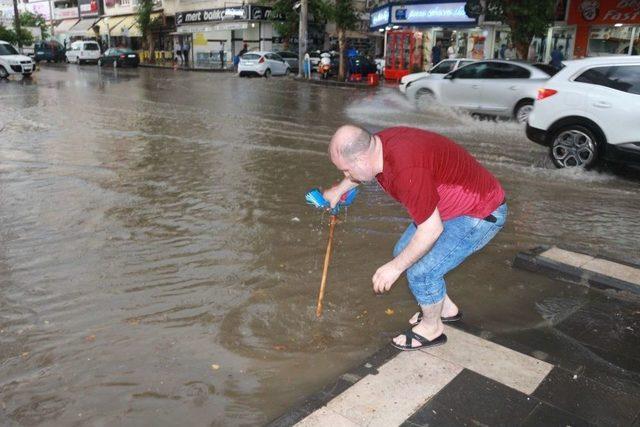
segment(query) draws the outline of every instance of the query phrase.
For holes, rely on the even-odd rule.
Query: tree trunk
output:
[[[345,81],[345,60],[346,38],[346,34],[343,28],[338,27],[337,30],[338,34],[339,54],[339,66],[338,81]]]
[[[155,41],[153,33],[150,30],[147,36],[147,42],[149,53],[149,63],[155,63]]]

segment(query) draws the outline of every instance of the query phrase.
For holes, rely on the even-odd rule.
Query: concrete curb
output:
[[[326,86],[340,87],[344,87],[360,89],[374,89],[379,86],[371,86],[365,83],[340,82],[331,80],[326,80],[308,79],[296,77],[295,76],[294,80],[311,84]]]
[[[193,68],[177,67],[175,70],[178,71],[189,71],[198,72],[221,73],[234,73],[234,71],[230,69],[217,69],[197,68]],[[174,70],[174,67],[173,66],[169,66],[150,64],[144,64],[140,63],[138,67],[147,68],[163,69],[170,70]]]
[[[525,270],[543,274],[554,279],[559,279],[575,283],[584,284],[600,289],[606,290],[611,289],[618,291],[622,291],[629,292],[640,295],[640,285],[604,274],[586,269],[581,266],[571,265],[561,261],[541,256],[554,247],[542,246],[533,249],[527,252],[521,252],[517,254],[514,260],[513,266]],[[598,257],[590,256],[591,258],[610,262],[618,264],[622,267],[629,267],[640,271],[640,266],[634,263],[627,261],[614,260],[603,257]],[[584,256],[584,253],[568,251],[577,256]]]

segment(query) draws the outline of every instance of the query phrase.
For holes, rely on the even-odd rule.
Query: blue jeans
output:
[[[508,209],[506,204],[503,204],[492,213],[496,221],[492,222],[482,219],[466,216],[457,217],[443,222],[444,230],[430,251],[415,263],[406,271],[410,289],[418,303],[422,305],[431,305],[441,302],[446,294],[444,275],[462,263],[466,258],[486,245],[503,227],[506,221]],[[395,258],[408,244],[416,231],[416,226],[412,222],[397,243],[393,252]]]

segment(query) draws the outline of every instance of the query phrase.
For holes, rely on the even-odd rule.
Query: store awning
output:
[[[98,20],[95,18],[91,18],[89,19],[81,19],[78,23],[68,30],[68,33],[72,35],[86,35],[86,34],[96,22]]]
[[[134,24],[129,29],[129,37],[142,37],[142,33],[140,29],[136,20],[134,18]],[[154,13],[150,15],[152,20],[157,18],[161,16],[161,13]]]
[[[62,20],[55,28],[55,33],[58,34],[63,33],[67,33],[71,27],[72,27],[79,21],[76,17],[72,19]]]
[[[116,37],[123,36],[127,37],[131,37],[130,33],[130,29],[135,23],[135,15],[130,15],[132,16],[127,16],[115,25],[112,26],[110,22],[110,28],[109,32],[111,36]]]

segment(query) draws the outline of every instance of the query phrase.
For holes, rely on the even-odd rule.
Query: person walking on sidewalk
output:
[[[447,294],[444,276],[471,255],[486,245],[504,226],[507,215],[504,190],[498,180],[464,149],[449,139],[436,133],[408,127],[393,127],[374,134],[354,125],[344,125],[336,131],[329,144],[329,154],[332,162],[346,176],[339,184],[325,191],[324,196],[334,207],[343,194],[363,182],[376,179],[383,190],[404,205],[413,221],[408,227],[395,246],[392,260],[378,268],[372,278],[374,292],[378,294],[388,292],[399,277],[406,271],[409,287],[421,310],[410,319],[411,328],[393,339],[391,345],[402,350],[414,350],[446,343],[443,323],[459,320],[463,314]]]

